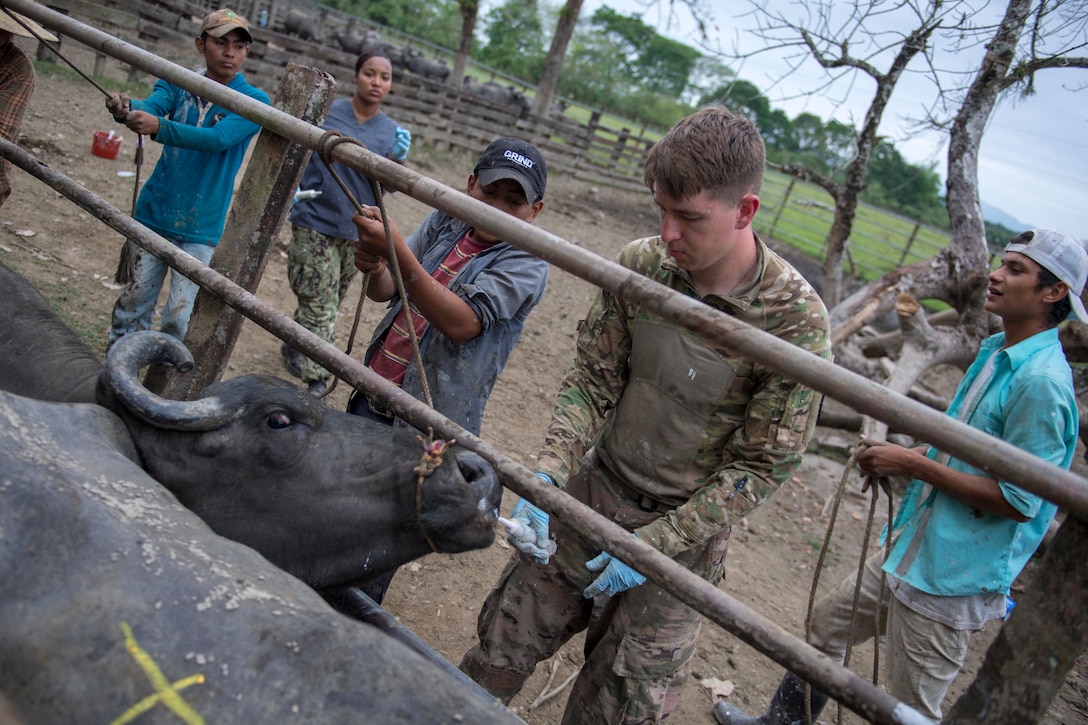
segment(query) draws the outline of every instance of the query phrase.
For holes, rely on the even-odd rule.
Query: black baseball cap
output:
[[[502,179],[511,179],[517,181],[523,189],[527,200],[532,203],[542,199],[545,191],[547,172],[545,161],[538,150],[530,143],[521,139],[510,137],[503,137],[491,143],[479,157],[474,172],[480,184],[488,186]]]

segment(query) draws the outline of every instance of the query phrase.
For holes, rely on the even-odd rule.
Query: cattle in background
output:
[[[463,90],[477,97],[496,105],[513,109],[518,118],[527,118],[532,107],[532,103],[526,95],[512,86],[505,87],[493,81],[482,83],[471,76],[466,76],[462,84]]]
[[[416,50],[410,48],[405,51],[404,64],[409,72],[444,84],[451,71],[450,67],[443,61],[425,57]]]
[[[330,33],[330,39],[336,42],[344,51],[357,56],[369,51],[381,49],[384,45],[380,35],[377,31],[369,28],[360,33],[353,29],[344,31],[335,30]]]
[[[219,536],[134,463],[139,456],[135,447],[102,449],[92,458],[85,453],[100,446],[107,430],[121,439],[127,432],[120,419],[99,405],[49,403],[0,392],[0,546],[0,684],[23,723],[118,722],[138,717],[141,722],[276,723],[521,723],[507,708],[383,632],[338,614],[304,583],[277,568],[251,548]],[[253,516],[275,503],[276,491],[248,502]],[[313,535],[323,535],[324,521],[310,521]]]
[[[318,25],[316,19],[310,15],[298,9],[290,9],[287,14],[284,23],[284,34],[295,36],[303,40],[312,41],[319,41]]]

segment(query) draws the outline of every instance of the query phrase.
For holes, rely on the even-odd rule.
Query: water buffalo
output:
[[[428,58],[413,50],[409,50],[404,59],[405,64],[411,73],[440,82],[445,82],[452,70],[444,61]]]
[[[385,427],[329,408],[291,383],[269,376],[241,376],[209,386],[196,401],[162,400],[138,384],[139,368],[165,356],[179,366],[187,363],[188,351],[174,338],[154,332],[123,337],[111,348],[106,373],[86,345],[54,315],[37,290],[7,267],[0,267],[0,390],[42,400],[84,402],[94,399],[124,423],[124,435],[118,435],[116,426],[104,427],[100,442],[83,453],[90,461],[98,451],[135,449],[140,466],[220,534],[253,547],[277,565],[316,588],[356,586],[431,551],[456,552],[486,547],[492,542],[502,487],[490,465],[469,451],[454,449],[418,490],[415,469],[424,451],[414,431]]]
[[[310,587],[340,591],[431,550],[458,551],[490,544],[500,492],[494,473],[476,455],[456,451],[417,489],[415,472],[421,447],[415,436],[331,410],[298,388],[272,377],[248,376],[213,384],[196,402],[169,401],[149,393],[137,380],[139,368],[162,357],[184,367],[188,353],[175,339],[155,333],[133,334],[111,347],[106,369],[28,283],[0,263],[0,392],[0,410],[0,640],[0,687],[28,722],[112,721],[132,713],[145,698],[165,703],[188,682],[180,700],[213,722],[317,722],[517,721],[490,698],[377,630],[349,621],[329,608]],[[170,693],[157,684],[156,671],[170,682]]]
[[[0,689],[25,723],[99,722],[177,722],[316,723],[521,722],[494,700],[380,631],[337,614],[309,586],[275,567],[252,549],[217,535],[134,462],[141,454],[132,442],[112,448],[108,440],[124,441],[128,430],[119,417],[99,405],[49,403],[0,392],[0,605]],[[259,516],[278,493],[271,491],[238,515]],[[314,536],[324,536],[324,521],[309,524]]]
[[[481,82],[471,76],[466,76],[461,85],[465,91],[480,99],[499,106],[513,109],[519,118],[526,118],[531,110],[533,104],[526,95],[512,86],[505,87],[493,81]]]
[[[380,35],[372,29],[367,29],[363,34],[351,29],[342,32],[334,29],[330,34],[330,39],[336,42],[344,51],[355,55],[359,55],[365,52],[376,49],[382,46],[382,40]]]
[[[284,21],[284,34],[295,36],[303,40],[319,40],[318,24],[316,20],[310,15],[300,10],[292,8],[288,12]]]

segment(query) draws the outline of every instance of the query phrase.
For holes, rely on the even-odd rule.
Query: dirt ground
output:
[[[121,237],[51,189],[16,169],[13,195],[0,212],[0,260],[24,273],[61,306],[68,318],[102,350],[116,288],[112,283]],[[803,636],[806,607],[817,558],[828,524],[828,506],[841,477],[842,463],[813,453],[777,496],[735,529],[723,590],[798,636]],[[589,305],[594,290],[584,281],[558,269],[552,271],[546,296],[533,315],[496,388],[486,412],[481,436],[491,444],[530,465],[540,441],[558,383],[572,356],[574,327]],[[131,207],[134,136],[107,115],[101,94],[86,82],[40,72],[37,89],[19,143],[46,163],[126,211]],[[511,551],[501,537],[490,549],[461,555],[431,555],[400,570],[386,600],[387,609],[454,664],[473,642],[478,608]],[[656,233],[657,217],[648,195],[621,193],[552,176],[539,226],[610,259],[626,241]],[[717,625],[705,625],[688,686],[672,722],[711,724],[712,685],[731,690],[730,699],[753,711],[763,709],[783,669]],[[511,705],[520,717],[535,725],[558,723],[568,688],[536,705],[537,697],[564,682],[581,661],[581,639],[574,640],[552,663],[542,666]],[[821,592],[840,581],[872,545],[863,541],[869,501],[852,492],[845,497],[820,583]],[[278,351],[279,341],[247,321],[226,376],[260,372],[287,377]],[[455,188],[462,188],[471,166],[471,158],[444,155],[417,143],[408,166]],[[257,294],[289,315],[295,303],[286,281],[286,238],[282,233]],[[1088,723],[1083,660],[1043,723]],[[403,230],[411,230],[428,211],[422,204],[399,193],[388,200],[390,211]],[[996,626],[974,638],[971,658],[946,702],[946,709],[971,680]],[[125,137],[116,161],[91,155],[92,132],[111,129]],[[382,309],[366,304],[355,350],[362,350]],[[359,291],[357,281],[341,313],[339,343],[345,344]],[[870,677],[873,648],[864,646],[853,656],[856,670]],[[89,70],[93,59],[68,43],[72,60]],[[342,410],[348,393],[341,384],[326,402]],[[159,155],[152,141],[145,160],[144,179]],[[513,506],[513,494],[507,494],[503,511]],[[848,711],[845,723],[862,722]],[[822,721],[833,721],[832,707]],[[108,71],[121,79],[121,68]]]

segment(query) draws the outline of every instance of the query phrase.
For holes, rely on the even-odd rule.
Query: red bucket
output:
[[[115,159],[123,138],[112,131],[107,132],[103,131],[95,131],[93,134],[92,153],[97,156],[108,159]]]

